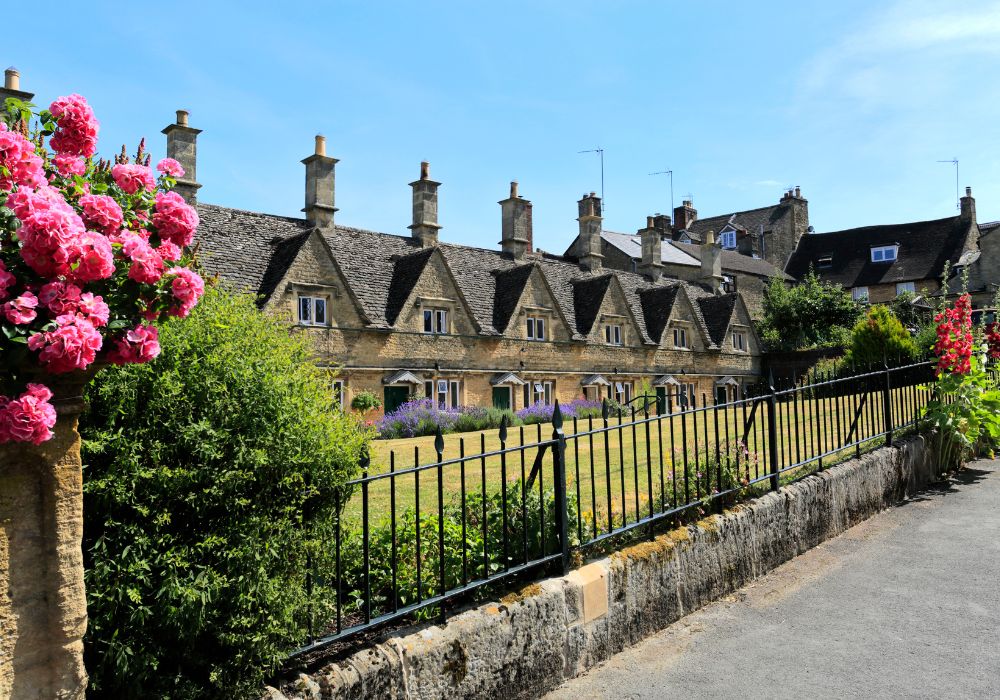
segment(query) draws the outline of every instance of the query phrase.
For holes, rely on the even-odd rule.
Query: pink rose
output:
[[[106,325],[109,319],[110,313],[110,309],[101,296],[96,296],[92,293],[88,292],[81,295],[76,311],[76,315],[89,322],[96,327],[102,327]]]
[[[182,255],[182,251],[180,247],[169,241],[163,241],[156,250],[156,251],[163,260],[176,261],[180,259]]]
[[[34,334],[28,339],[28,348],[33,351],[39,351],[39,362],[52,374],[64,373],[84,369],[93,362],[102,344],[102,337],[93,324],[75,316],[65,315],[57,317],[56,321],[59,325],[55,330]]]
[[[170,286],[172,294],[179,303],[167,312],[171,315],[183,318],[188,315],[204,292],[204,283],[201,277],[194,271],[184,267],[175,267],[167,270],[165,276],[173,276]]]
[[[185,173],[184,169],[177,160],[170,158],[164,158],[159,161],[155,169],[162,174],[171,176],[176,179],[182,177]]]
[[[77,282],[91,282],[109,278],[115,273],[114,260],[111,245],[107,237],[95,232],[87,231],[81,236],[76,247],[77,259],[70,276]]]
[[[23,224],[16,233],[21,242],[21,256],[36,273],[43,277],[56,277],[70,274],[72,265],[80,255],[81,247],[87,243],[81,238],[86,231],[83,222],[73,209],[62,198],[56,190],[47,187],[34,191],[24,189],[12,194],[6,202]]]
[[[13,274],[7,271],[6,267],[2,260],[0,260],[0,302],[8,297],[8,289],[16,283],[16,279]]]
[[[0,131],[0,167],[6,168],[7,175],[0,175],[0,190],[9,191],[15,186],[39,187],[44,185],[46,181],[44,175],[42,159],[36,154],[34,145],[20,134],[6,130]]]
[[[158,342],[158,329],[154,326],[146,326],[141,324],[126,333],[124,337],[115,341],[116,347],[107,354],[108,361],[114,364],[146,363],[150,361],[160,354],[160,346]]]
[[[81,298],[81,289],[73,284],[61,281],[53,281],[42,286],[39,292],[39,300],[50,312],[53,317],[69,314],[75,314],[79,306]]]
[[[83,97],[77,94],[67,95],[52,102],[49,109],[56,121],[57,127],[50,141],[51,148],[59,154],[87,157],[95,155],[99,124],[92,109]]]
[[[109,236],[114,234],[121,229],[124,218],[122,210],[118,204],[112,197],[105,195],[88,195],[80,198],[79,202],[83,212],[83,219],[88,226],[100,231]]]
[[[86,172],[86,164],[84,159],[78,156],[66,155],[56,155],[54,161],[58,172],[65,177],[78,176],[83,176]]]
[[[192,241],[199,222],[199,218],[194,208],[187,204],[180,195],[175,192],[159,192],[156,196],[156,204],[153,222],[161,239],[171,242],[181,247],[189,245]]]
[[[128,277],[137,282],[147,284],[154,284],[159,281],[163,274],[164,264],[160,256],[149,244],[144,238],[137,234],[129,232],[122,232],[121,241],[123,246],[122,251],[125,256],[133,262],[129,270]]]
[[[36,296],[30,292],[24,292],[23,294],[9,301],[2,306],[2,311],[7,320],[16,325],[23,325],[33,322],[37,317],[36,309],[38,305],[38,300]]]
[[[51,403],[52,393],[41,384],[28,384],[25,392],[17,400],[10,400],[0,396],[0,444],[7,442],[30,442],[37,445],[53,437],[51,429],[55,426],[57,418],[55,410]]]
[[[144,189],[150,191],[155,188],[155,181],[151,169],[146,166],[134,164],[119,164],[112,167],[112,176],[118,186],[128,194],[134,194],[139,191]]]

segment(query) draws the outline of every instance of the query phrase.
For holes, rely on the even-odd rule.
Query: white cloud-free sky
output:
[[[575,234],[575,199],[601,186],[597,156],[579,150],[605,149],[606,229],[634,232],[651,213],[670,209],[669,179],[648,173],[673,169],[676,204],[690,192],[702,216],[776,203],[784,187],[799,185],[810,202],[811,221],[818,231],[948,216],[955,212],[955,167],[937,160],[960,160],[960,187],[973,186],[981,221],[1000,218],[1000,2],[878,2],[794,3],[605,1],[470,3],[413,0],[408,2],[76,3],[44,12],[22,2],[6,10],[6,23],[31,29],[8,33],[0,60],[22,70],[22,88],[35,92],[39,105],[73,91],[89,97],[102,123],[102,152],[110,154],[145,135],[157,155],[165,147],[160,132],[178,108],[190,109],[192,125],[201,128],[199,171],[203,201],[294,216],[303,204],[303,165],[316,133],[326,134],[331,154],[341,159],[337,174],[338,222],[404,234],[411,214],[408,183],[417,177],[420,160],[427,159],[441,187],[442,239],[493,247],[499,239],[500,207],[511,179],[519,179],[521,194],[534,202],[535,244],[560,253]]]

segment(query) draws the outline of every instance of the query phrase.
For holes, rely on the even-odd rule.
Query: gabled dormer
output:
[[[533,342],[560,341],[570,340],[571,334],[569,325],[544,274],[537,263],[531,263],[495,272],[496,288],[493,311],[493,322],[495,330],[500,334]]]
[[[324,237],[316,229],[301,235],[273,242],[274,250],[265,273],[261,290],[268,300],[266,308],[281,309],[296,325],[313,328],[359,328],[369,324],[369,320],[343,274]]]
[[[609,274],[575,281],[573,291],[578,333],[592,342],[614,347],[638,346],[644,342],[637,322],[616,274]]]
[[[667,350],[688,351],[701,351],[711,347],[711,342],[707,335],[699,311],[689,295],[684,288],[680,289],[667,317],[659,342],[660,347]]]
[[[445,335],[476,335],[479,330],[465,298],[439,247],[435,246],[397,257],[393,264],[393,271],[386,304],[386,320],[394,329],[436,336]]]

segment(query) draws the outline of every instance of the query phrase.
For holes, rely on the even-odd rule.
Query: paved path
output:
[[[873,518],[783,566],[748,587],[693,614],[546,696],[549,700],[668,698],[777,698],[853,697],[1000,698],[1000,461],[980,461],[947,488],[937,489]]]

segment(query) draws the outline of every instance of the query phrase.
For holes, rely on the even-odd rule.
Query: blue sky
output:
[[[59,21],[42,18],[29,2],[7,9],[8,23],[33,29],[7,34],[0,60],[21,70],[23,89],[35,92],[40,105],[70,91],[87,95],[101,119],[101,153],[109,154],[145,135],[157,156],[165,146],[160,130],[180,107],[191,110],[191,124],[204,130],[198,146],[202,201],[293,216],[302,208],[304,168],[299,161],[312,152],[313,134],[324,133],[336,158],[338,223],[403,234],[410,221],[410,187],[424,158],[441,185],[442,240],[493,247],[500,238],[500,206],[512,179],[519,180],[521,194],[534,202],[535,245],[560,253],[575,235],[575,199],[601,186],[597,157],[578,150],[605,149],[606,229],[635,232],[649,214],[670,209],[668,179],[648,173],[672,168],[676,203],[690,192],[701,216],[774,204],[786,186],[801,185],[816,230],[945,217],[955,213],[954,167],[936,160],[959,158],[961,186],[972,185],[981,221],[1000,218],[1000,2],[628,2],[443,3],[421,0],[403,3],[74,3],[58,9]]]

